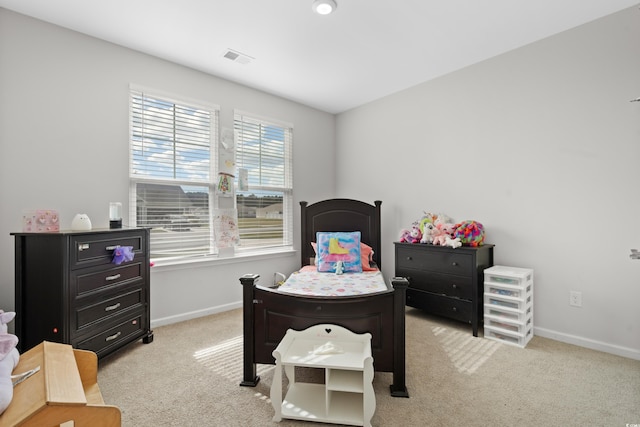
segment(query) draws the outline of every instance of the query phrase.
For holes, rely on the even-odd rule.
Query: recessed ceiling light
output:
[[[312,5],[313,11],[321,15],[327,15],[333,12],[337,7],[337,3],[333,0],[315,0]]]

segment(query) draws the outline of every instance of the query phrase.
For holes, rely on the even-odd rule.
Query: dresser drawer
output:
[[[431,313],[461,321],[471,323],[472,319],[472,301],[458,299],[416,290],[409,288],[407,291],[407,298],[406,305],[425,310]]]
[[[141,280],[146,271],[141,262],[132,262],[121,264],[120,266],[109,268],[100,267],[73,271],[70,275],[71,295],[77,297],[81,297],[89,294],[137,280]]]
[[[144,313],[140,313],[132,316],[127,320],[122,322],[106,330],[81,341],[74,346],[78,348],[92,351],[96,353],[99,357],[115,348],[120,346],[126,342],[131,341],[140,337],[145,334],[145,330],[146,326],[143,321]]]
[[[91,324],[108,318],[116,316],[134,308],[141,307],[144,303],[144,292],[142,288],[138,288],[124,294],[118,295],[95,304],[89,305],[76,310],[76,326],[78,330]]]
[[[405,277],[409,280],[409,287],[418,290],[469,300],[473,299],[473,279],[469,277],[450,275],[425,271],[414,271],[401,269],[398,276]]]
[[[475,268],[473,256],[469,254],[460,252],[455,253],[455,249],[448,249],[441,247],[436,247],[416,244],[415,249],[411,245],[403,246],[397,246],[396,253],[396,268],[402,271],[407,269],[412,270],[426,270],[441,273],[468,276],[475,274]]]
[[[133,247],[134,257],[141,257],[146,248],[143,247],[144,243],[144,233],[137,231],[123,231],[125,232],[109,233],[81,234],[71,236],[70,253],[70,266],[71,270],[90,266],[110,264],[112,262],[113,252],[116,246],[129,246]]]

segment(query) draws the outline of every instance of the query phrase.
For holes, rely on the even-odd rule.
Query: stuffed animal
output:
[[[14,319],[16,312],[5,312],[0,309],[0,414],[2,414],[9,405],[13,397],[13,385],[11,375],[19,360],[19,353],[16,347],[18,340],[17,336],[8,333],[7,323]]]
[[[436,221],[433,237],[433,244],[436,245],[446,246],[446,237],[453,238],[455,228],[455,224]]]
[[[418,223],[414,222],[412,226],[411,230],[403,230],[400,238],[400,242],[415,243],[421,242],[422,234]]]
[[[426,243],[430,244],[433,243],[433,236],[435,228],[435,225],[431,222],[424,222],[423,225],[423,229],[422,238],[420,239],[420,243]]]
[[[117,245],[113,252],[112,264],[119,265],[124,262],[132,261],[134,257],[133,246],[123,246]]]
[[[411,232],[411,236],[412,240],[411,243],[418,243],[420,242],[422,237],[422,233],[420,229],[418,224],[417,223],[413,225]]]
[[[450,217],[445,214],[439,213],[433,213],[424,211],[423,216],[420,221],[420,227],[422,232],[424,233],[424,224],[427,223],[437,224],[438,222],[445,223],[452,223],[454,222]]]
[[[421,231],[424,236],[425,232],[425,226],[428,224],[434,224],[435,220],[437,219],[437,215],[429,212],[424,211],[422,217],[419,221],[419,226]],[[428,230],[427,233],[429,232]]]
[[[454,239],[446,235],[444,247],[445,246],[447,246],[455,249],[462,246],[462,244],[459,237]]]
[[[466,246],[477,247],[483,244],[485,236],[484,228],[482,224],[476,221],[470,220],[456,224],[454,232],[453,238],[460,238],[461,243]]]

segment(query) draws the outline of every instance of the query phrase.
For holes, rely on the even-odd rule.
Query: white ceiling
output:
[[[0,0],[0,6],[30,16],[184,65],[332,113],[338,113],[604,16],[638,4],[638,0],[337,0],[338,8],[333,14],[324,17],[311,11],[312,0]],[[245,65],[222,58],[228,48],[255,58]]]

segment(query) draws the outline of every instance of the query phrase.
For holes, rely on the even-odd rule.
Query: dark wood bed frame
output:
[[[245,275],[240,278],[243,289],[243,322],[244,342],[243,380],[240,386],[256,386],[260,379],[256,372],[256,364],[274,364],[275,360],[272,354],[288,329],[303,330],[313,325],[327,323],[340,325],[356,333],[372,333],[372,352],[375,371],[393,372],[393,382],[390,386],[391,395],[397,397],[409,397],[405,382],[405,301],[408,282],[405,278],[393,278],[386,291],[373,294],[343,297],[313,297],[283,294],[274,289],[257,285],[258,275]],[[361,231],[361,241],[374,249],[373,259],[380,268],[381,262],[381,202],[376,200],[374,205],[352,199],[330,199],[309,205],[301,201],[301,256],[302,266],[311,264],[315,254],[310,243],[315,241],[317,231]]]

